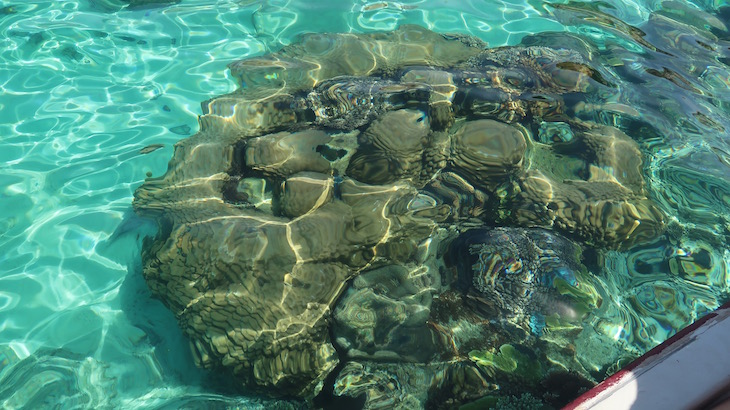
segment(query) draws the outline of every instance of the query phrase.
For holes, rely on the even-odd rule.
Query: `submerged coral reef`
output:
[[[598,280],[583,263],[582,248],[623,249],[655,239],[664,231],[664,214],[650,199],[642,168],[642,154],[637,143],[618,128],[573,118],[567,114],[595,94],[609,95],[616,89],[607,76],[577,52],[535,45],[490,49],[476,39],[435,33],[420,27],[404,26],[393,32],[366,34],[311,34],[273,54],[234,62],[229,67],[241,88],[203,103],[199,133],[178,142],[166,175],[148,179],[135,193],[135,212],[160,221],[160,233],[145,245],[144,275],[150,288],[177,316],[200,366],[226,370],[246,388],[270,394],[311,399],[320,394],[361,398],[367,408],[451,407],[483,398],[499,387],[509,396],[531,391],[537,398],[544,383],[565,380],[576,386],[567,396],[603,378],[606,369],[621,358],[613,351],[589,360],[576,354],[575,340],[602,348],[583,326],[603,307]]]

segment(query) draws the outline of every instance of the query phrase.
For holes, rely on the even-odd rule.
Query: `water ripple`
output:
[[[162,175],[179,136],[169,129],[185,125],[196,131],[201,100],[235,91],[236,83],[225,74],[226,63],[279,48],[306,32],[361,32],[395,28],[398,24],[417,23],[437,31],[473,34],[493,46],[518,44],[528,34],[543,31],[573,31],[587,35],[607,52],[616,52],[623,78],[646,78],[646,45],[619,29],[598,25],[574,16],[561,20],[553,8],[539,1],[427,1],[423,0],[324,2],[297,0],[184,0],[174,5],[133,10],[116,0],[37,0],[31,4],[3,1],[0,22],[0,133],[0,267],[0,408],[47,407],[63,398],[65,407],[171,408],[216,403],[225,406],[264,408],[268,402],[201,393],[187,348],[171,314],[149,296],[140,276],[140,236],[151,229],[129,215],[132,194],[147,175]],[[730,289],[727,252],[711,252],[708,266],[698,240],[725,230],[729,222],[717,216],[718,209],[730,214],[730,187],[727,182],[730,148],[725,135],[729,125],[716,117],[719,110],[728,111],[729,67],[718,60],[685,80],[704,97],[669,98],[678,83],[655,76],[654,89],[638,86],[624,91],[622,104],[638,107],[668,142],[654,144],[648,135],[643,143],[651,150],[651,174],[657,199],[680,220],[709,225],[713,230],[676,245],[662,244],[665,253],[608,254],[603,267],[621,274],[605,284],[607,291],[635,286],[634,291],[612,296],[616,307],[624,303],[636,310],[615,307],[616,322],[597,324],[605,333],[648,348],[715,305],[724,294],[707,288]],[[608,0],[600,7],[631,26],[644,25],[657,2]],[[696,112],[673,124],[664,120],[666,112]],[[141,155],[140,149],[157,143],[163,148]],[[696,137],[706,137],[704,146],[690,144]],[[654,266],[649,275],[641,273],[644,265]],[[656,95],[650,104],[632,104]],[[727,58],[726,43],[717,52]]]

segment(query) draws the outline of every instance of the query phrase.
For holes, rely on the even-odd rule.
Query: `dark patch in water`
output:
[[[162,144],[152,144],[143,148],[138,152],[141,154],[147,154],[155,151],[165,146]]]
[[[17,14],[18,12],[17,6],[5,6],[7,7],[0,8],[0,16],[7,16],[13,14]]]
[[[175,134],[182,135],[189,135],[191,132],[191,127],[188,125],[180,125],[168,129]]]
[[[343,158],[347,153],[347,151],[343,149],[335,149],[326,145],[320,145],[316,147],[316,152],[320,153],[324,158],[330,161],[334,161]]]

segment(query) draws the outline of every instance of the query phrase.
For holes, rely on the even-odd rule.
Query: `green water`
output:
[[[0,408],[177,408],[182,406],[263,408],[273,403],[253,396],[241,396],[221,386],[223,382],[195,368],[186,341],[170,312],[150,295],[140,274],[142,238],[157,228],[132,216],[132,194],[147,176],[164,174],[175,142],[197,131],[200,102],[237,89],[225,66],[234,60],[275,51],[307,32],[363,32],[392,30],[404,23],[417,24],[439,32],[472,34],[492,46],[515,45],[531,34],[553,31],[577,33],[610,57],[603,62],[626,80],[613,106],[586,115],[599,122],[639,129],[651,194],[680,232],[629,251],[609,251],[601,256],[607,311],[593,326],[623,343],[632,354],[651,348],[727,299],[730,288],[727,241],[730,217],[728,67],[727,3],[711,2],[607,1],[600,8],[617,22],[644,28],[645,36],[630,36],[620,24],[601,24],[573,9],[560,9],[538,1],[414,1],[392,2],[338,1],[188,1],[157,7],[130,8],[111,0],[0,2],[0,268]],[[660,72],[671,63],[670,71],[693,74],[688,80],[646,82],[646,69]],[[683,22],[679,29],[662,31],[647,23],[656,11]],[[653,44],[673,55],[658,63],[646,54]],[[708,35],[689,35],[690,26]],[[626,117],[645,119],[636,126]]]

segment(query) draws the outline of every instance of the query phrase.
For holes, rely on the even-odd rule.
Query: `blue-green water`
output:
[[[593,326],[639,352],[652,347],[727,299],[730,283],[726,242],[730,209],[728,125],[728,35],[723,2],[605,1],[600,9],[617,21],[644,29],[646,36],[630,36],[620,24],[596,23],[596,18],[536,1],[413,1],[393,2],[319,1],[187,1],[161,7],[130,8],[111,0],[0,2],[0,140],[0,403],[6,408],[177,408],[187,401],[256,407],[270,404],[260,399],[221,392],[214,379],[194,367],[187,343],[168,310],[151,297],[140,274],[142,238],[156,228],[131,216],[132,194],[148,175],[163,175],[175,142],[196,132],[200,102],[237,89],[225,66],[232,61],[277,50],[307,32],[363,32],[391,30],[404,23],[418,24],[439,32],[459,32],[479,37],[491,46],[516,45],[528,34],[553,31],[577,32],[602,51],[616,51],[605,63],[624,77],[622,91],[597,120],[612,124],[620,115],[646,118],[651,127],[640,133],[651,194],[680,232],[670,238],[625,252],[606,252],[601,261],[606,289],[614,291],[605,309],[615,309]],[[645,84],[645,70],[663,71],[694,74],[694,78]],[[658,11],[683,23],[670,30],[649,22]],[[655,45],[673,56],[656,63],[646,50]],[[139,150],[158,143],[162,148],[143,154]]]

